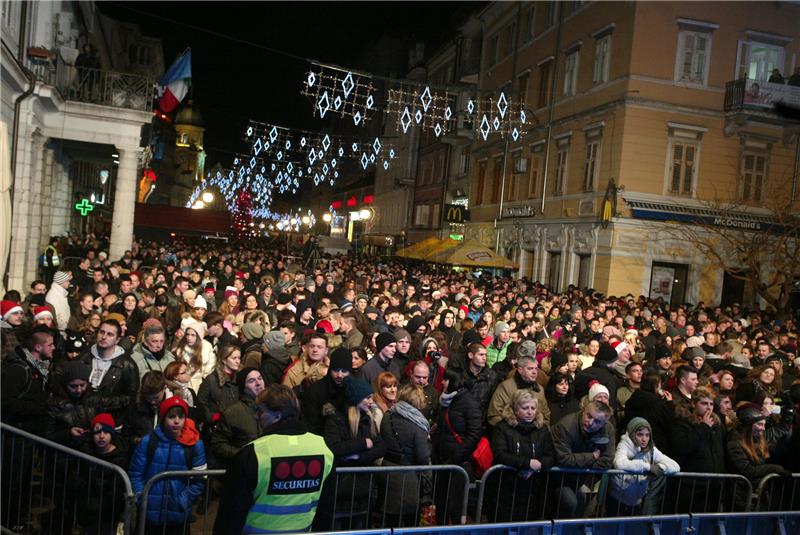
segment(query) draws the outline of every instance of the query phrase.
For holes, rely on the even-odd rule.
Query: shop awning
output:
[[[441,241],[435,237],[430,237],[417,243],[398,250],[395,255],[401,257],[419,259],[421,254],[423,254],[431,248],[438,244]]]
[[[517,263],[476,242],[472,241],[463,243],[461,246],[451,250],[441,262],[453,265],[492,268],[503,268],[516,269],[519,267]]]
[[[430,262],[441,262],[449,256],[455,248],[461,246],[463,242],[459,240],[455,240],[451,238],[447,238],[442,240],[429,250],[422,255],[421,259]]]

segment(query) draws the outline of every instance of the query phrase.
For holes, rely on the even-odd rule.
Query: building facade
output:
[[[465,234],[520,262],[520,274],[562,290],[571,284],[591,287],[608,294],[659,296],[674,303],[753,300],[753,295],[729,281],[722,270],[709,264],[694,246],[674,233],[672,221],[715,215],[708,208],[719,201],[744,205],[743,220],[767,216],[770,196],[792,196],[797,186],[798,123],[780,117],[752,91],[793,93],[789,86],[768,83],[775,68],[787,78],[796,69],[800,40],[800,5],[784,3],[536,2],[494,3],[483,10],[483,56],[478,86],[482,94],[503,91],[524,102],[536,123],[517,143],[497,136],[472,144],[470,203],[472,218]]]

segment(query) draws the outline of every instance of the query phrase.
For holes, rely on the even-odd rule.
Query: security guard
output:
[[[326,484],[333,469],[334,457],[322,437],[308,432],[300,417],[299,403],[293,391],[284,385],[271,384],[258,396],[256,410],[264,435],[244,447],[238,454],[228,469],[213,534],[220,535],[306,532],[317,526],[330,529],[332,518],[322,518],[333,511],[333,482]]]
[[[58,243],[58,238],[51,238],[50,242],[44,250],[40,260],[42,271],[42,277],[48,286],[51,284],[54,273],[57,271],[60,265],[60,260],[56,246]]]

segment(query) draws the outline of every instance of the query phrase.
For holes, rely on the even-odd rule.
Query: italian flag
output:
[[[174,110],[180,103],[187,93],[191,83],[191,50],[187,49],[170,67],[165,73],[159,82],[159,93],[158,106],[164,113],[168,113]]]

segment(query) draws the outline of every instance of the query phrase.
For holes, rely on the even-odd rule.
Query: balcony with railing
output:
[[[726,83],[724,106],[724,112],[744,112],[761,116],[779,118],[775,112],[776,103],[795,108],[800,109],[800,87],[781,83],[771,83],[767,81],[745,78]]]
[[[29,49],[27,66],[41,83],[55,87],[65,100],[82,102],[140,111],[151,111],[155,94],[155,80],[150,76],[91,68],[77,67],[64,61],[60,54],[54,54],[45,49]]]

